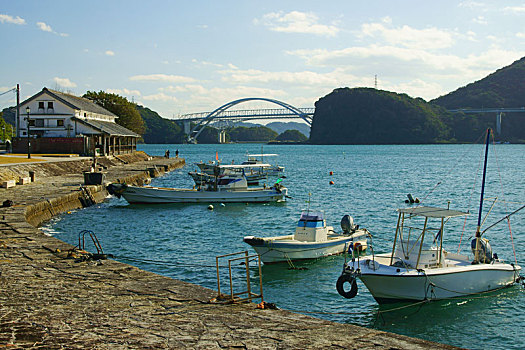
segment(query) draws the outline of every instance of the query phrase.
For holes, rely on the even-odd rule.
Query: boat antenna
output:
[[[478,216],[478,220],[476,232],[476,241],[475,256],[474,261],[478,263],[480,243],[481,233],[481,228],[482,212],[484,195],[486,175],[486,172],[488,156],[489,145],[491,130],[489,127],[487,131],[484,164],[483,168],[482,183],[480,199],[480,204]]]
[[[309,214],[309,211],[311,199],[311,192],[309,192],[308,195],[308,199],[307,204],[308,202],[307,210],[307,214]]]

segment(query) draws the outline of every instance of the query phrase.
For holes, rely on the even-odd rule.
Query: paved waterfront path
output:
[[[236,348],[259,349],[341,348],[358,349],[448,349],[453,347],[346,324],[339,324],[281,310],[257,310],[254,304],[227,305],[210,303],[216,292],[202,287],[143,271],[129,265],[110,260],[77,262],[66,255],[71,246],[57,239],[45,235],[26,221],[28,209],[40,203],[54,203],[42,210],[55,211],[50,215],[55,215],[67,206],[60,207],[60,199],[76,195],[83,178],[79,171],[53,177],[52,172],[68,171],[56,166],[55,170],[48,170],[33,183],[8,189],[0,189],[0,203],[7,199],[13,200],[14,207],[0,208],[0,348],[83,349],[123,349],[192,348],[209,349]],[[157,165],[177,166],[177,160],[155,159],[107,167],[107,180],[138,178],[144,175],[144,169]],[[44,216],[34,214],[32,222]]]

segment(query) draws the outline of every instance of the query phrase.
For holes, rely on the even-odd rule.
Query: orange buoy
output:
[[[333,171],[330,171],[329,174],[331,177],[333,175]]]
[[[329,183],[330,185],[334,185],[334,181],[330,181]]]

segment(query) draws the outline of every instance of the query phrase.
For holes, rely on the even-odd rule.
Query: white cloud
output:
[[[389,44],[403,46],[408,48],[431,49],[439,49],[451,47],[453,45],[454,41],[452,33],[442,30],[436,28],[416,29],[406,25],[399,28],[390,28],[381,23],[369,23],[362,25],[361,32],[363,36],[367,36],[375,38],[378,37],[384,40]]]
[[[180,76],[175,75],[157,74],[152,74],[148,75],[139,75],[131,76],[129,79],[133,81],[156,81],[174,83],[190,83],[195,81],[195,79],[190,77]]]
[[[520,5],[522,6],[512,6],[506,7],[502,10],[506,12],[517,13],[524,13],[525,11],[525,5]]]
[[[471,9],[479,8],[483,9],[486,8],[486,4],[481,2],[469,0],[465,1],[463,1],[459,3],[458,7],[463,7]]]
[[[106,89],[106,92],[115,94],[119,95],[128,96],[141,96],[141,92],[137,90],[131,90],[124,88],[122,89]]]
[[[4,14],[0,14],[0,23],[8,23],[13,24],[22,25],[26,24],[25,20],[18,16],[14,17]]]
[[[77,86],[78,85],[73,82],[72,82],[67,78],[54,77],[53,80],[56,84],[62,87],[67,88],[73,88]]]
[[[486,25],[488,24],[487,20],[482,16],[478,16],[478,17],[472,19],[472,22],[479,24]]]
[[[213,63],[214,62],[203,61],[199,61],[199,60],[194,58],[194,59],[191,60],[191,62],[199,65],[206,66],[210,66],[220,68],[225,67],[221,64]]]
[[[178,103],[178,99],[174,96],[167,95],[161,92],[160,93],[149,95],[143,96],[142,98],[147,101],[155,101],[174,102]]]
[[[36,23],[40,30],[53,33],[52,27],[43,22],[38,22]]]
[[[449,54],[439,54],[422,50],[391,46],[372,45],[365,47],[351,47],[339,50],[299,50],[287,53],[303,58],[309,65],[338,69],[324,77],[333,76],[333,79],[346,76],[349,83],[345,86],[360,86],[359,81],[368,76],[378,75],[384,79],[397,82],[386,86],[400,92],[403,87],[407,87],[407,92],[427,99],[437,97],[436,92],[441,94],[447,91],[444,87],[453,88],[472,81],[480,79],[497,69],[510,64],[514,61],[524,56],[525,52],[504,50],[495,47],[479,54],[472,54],[465,57]],[[421,81],[433,82],[426,85],[417,82]],[[366,87],[373,84],[365,84]]]
[[[524,39],[522,38],[525,38],[525,33],[521,32],[517,32],[519,33],[516,33],[516,37]]]
[[[112,51],[110,50],[106,50],[108,51],[105,51],[105,55],[109,56],[113,56],[116,54]]]
[[[208,27],[208,25],[204,24],[202,25],[197,25],[197,28],[202,29],[207,29]]]
[[[221,72],[224,76],[222,80],[229,82],[246,84],[247,83],[259,83],[263,84],[274,83],[285,83],[294,86],[314,85],[317,86],[337,86],[346,83],[358,80],[355,76],[347,74],[341,69],[336,69],[328,73],[319,73],[311,71],[291,72],[283,71],[271,72],[252,69],[244,70],[233,69],[235,70],[226,70]]]
[[[259,20],[254,20],[255,25],[261,23],[272,31],[288,33],[292,33],[313,34],[323,36],[333,37],[339,32],[339,28],[334,25],[326,25],[318,23],[319,19],[315,14],[296,11],[294,11],[284,14],[281,12],[274,12],[266,14]]]
[[[58,35],[62,37],[68,37],[69,35],[70,34],[64,33],[59,33],[53,30],[52,27],[44,22],[37,22],[36,24],[39,28],[40,30]]]

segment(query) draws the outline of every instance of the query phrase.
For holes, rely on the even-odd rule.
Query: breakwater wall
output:
[[[42,197],[40,201],[25,206],[25,220],[33,226],[38,227],[44,222],[61,213],[80,208],[93,204],[102,202],[108,195],[104,185],[91,185],[83,186],[83,172],[90,169],[92,160],[87,159],[81,160],[71,160],[59,162],[49,162],[25,164],[0,168],[0,180],[3,181],[26,176],[30,173],[34,173],[36,184],[53,187],[71,187],[70,192],[59,196]],[[116,157],[98,158],[97,163],[110,182],[124,182],[135,185],[142,185],[151,178],[161,176],[166,172],[183,166],[185,162],[184,158],[167,159],[158,157],[154,159],[143,152],[134,152],[136,153]],[[17,186],[20,193],[8,199],[18,206],[26,195],[24,189],[29,190],[29,185]],[[130,171],[120,173],[116,171],[119,166],[128,165],[132,166],[137,165]],[[65,179],[68,183],[61,181]]]

